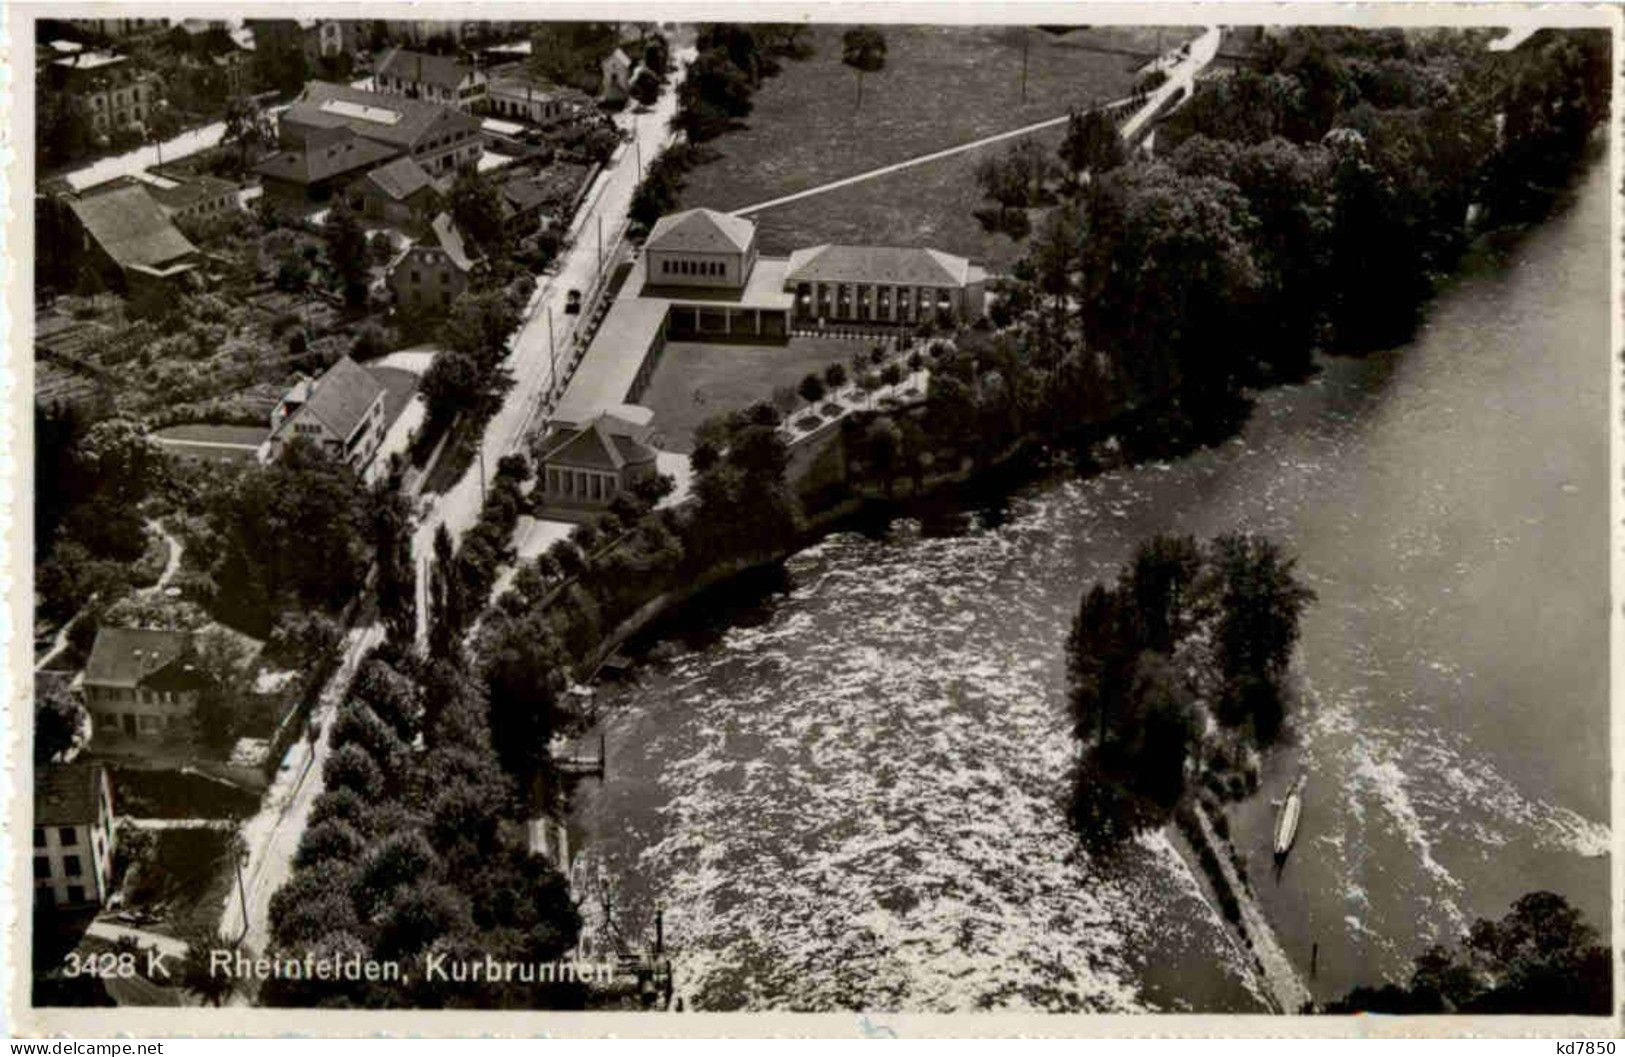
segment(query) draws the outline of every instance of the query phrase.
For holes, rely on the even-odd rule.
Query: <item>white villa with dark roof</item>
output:
[[[461,62],[455,57],[429,54],[395,47],[379,61],[372,82],[378,91],[420,99],[454,108],[464,112],[477,112],[484,109],[487,96],[487,75],[477,68]]]
[[[40,767],[35,770],[32,849],[35,899],[43,908],[73,908],[102,904],[111,895],[112,861],[117,842],[111,784],[105,767],[99,764],[76,763]]]
[[[657,453],[650,443],[649,427],[605,413],[578,427],[559,426],[542,442],[541,471],[538,482],[545,505],[566,512],[573,510],[594,510],[608,507],[618,495],[635,487],[639,481],[657,474]]]
[[[388,423],[385,414],[386,390],[373,374],[345,355],[317,380],[301,379],[278,404],[271,417],[272,432],[266,448],[268,459],[278,458],[287,444],[297,438],[307,439],[323,451],[360,470],[381,445]]]

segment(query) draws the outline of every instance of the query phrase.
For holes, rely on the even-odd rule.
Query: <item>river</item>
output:
[[[680,990],[694,1008],[817,1010],[1261,1010],[1262,1002],[1229,934],[1163,836],[1148,836],[1107,867],[1079,853],[1062,812],[1071,755],[1061,647],[1082,588],[1113,575],[1138,540],[1155,533],[1263,532],[1286,544],[1319,598],[1302,623],[1301,662],[1317,705],[1295,721],[1294,743],[1273,758],[1265,792],[1232,815],[1262,905],[1318,999],[1403,973],[1412,955],[1535,887],[1560,891],[1606,932],[1608,919],[1608,173],[1599,161],[1558,214],[1534,230],[1481,244],[1409,346],[1362,360],[1329,359],[1312,381],[1263,394],[1242,436],[1186,459],[1025,489],[982,511],[833,536],[789,560],[780,576],[740,587],[684,615],[680,654],[608,692],[608,778],[578,789],[573,808],[582,892],[609,888],[622,933],[643,937],[659,904]],[[1268,865],[1269,800],[1301,763],[1310,774],[1299,841],[1278,880]]]

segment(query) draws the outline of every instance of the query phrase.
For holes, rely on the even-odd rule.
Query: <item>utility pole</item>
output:
[[[556,350],[554,340],[554,333],[552,312],[550,304],[546,306],[549,344],[549,352],[550,374],[548,392],[550,395],[557,383],[556,373]]]
[[[602,224],[602,213],[600,212],[597,217],[597,239],[598,261],[598,270],[601,275],[603,268]]]
[[[486,474],[483,443],[477,443],[480,470],[479,475],[481,487],[482,505],[486,498]]]

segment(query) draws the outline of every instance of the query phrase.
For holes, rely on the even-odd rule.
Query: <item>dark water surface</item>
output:
[[[1112,575],[1140,538],[1159,532],[1261,531],[1288,545],[1320,599],[1304,621],[1302,658],[1320,707],[1298,722],[1298,745],[1275,758],[1266,793],[1233,816],[1258,892],[1289,953],[1308,974],[1311,944],[1320,945],[1313,990],[1322,999],[1402,971],[1414,953],[1537,886],[1561,891],[1606,929],[1608,901],[1607,594],[1608,175],[1599,162],[1549,223],[1477,253],[1408,347],[1362,361],[1331,360],[1311,383],[1265,393],[1241,438],[1184,460],[1030,489],[954,531],[902,520],[878,537],[842,533],[789,560],[782,582],[709,600],[710,634],[695,634],[675,663],[643,669],[607,723],[609,779],[579,790],[572,823],[584,839],[583,890],[611,887],[622,932],[638,935],[662,905],[681,990],[700,1008],[975,1010],[1260,1009],[1233,943],[1164,838],[1151,836],[1107,869],[1078,854],[1061,807],[1072,749],[1065,714],[1062,644],[1083,586]],[[1279,881],[1268,868],[1269,800],[1299,764],[1311,771],[1299,841]]]

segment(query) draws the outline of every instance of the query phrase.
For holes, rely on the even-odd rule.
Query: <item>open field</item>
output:
[[[856,74],[840,62],[840,26],[819,26],[811,36],[817,51],[804,61],[785,60],[780,74],[762,83],[746,125],[711,144],[720,156],[689,174],[682,196],[684,205],[732,210],[1065,113],[1072,108],[1129,94],[1136,70],[1154,55],[1159,41],[1166,50],[1197,34],[1197,28],[1113,27],[1081,29],[1059,37],[1043,31],[981,26],[886,26],[888,53],[884,70],[864,77],[862,109],[856,111]],[[982,158],[1009,148],[1007,142],[938,161],[760,213],[763,251],[782,254],[795,247],[835,241],[928,245],[983,260],[997,271],[1020,255],[1008,238],[985,236],[970,213],[981,204],[973,173]],[[1022,38],[1027,46],[1027,101],[1021,99]],[[1046,146],[1059,143],[1059,130],[1044,131]]]
[[[668,345],[640,403],[654,411],[654,427],[664,440],[664,448],[684,452],[692,451],[692,431],[702,420],[770,398],[776,388],[797,385],[810,371],[821,371],[831,363],[849,361],[854,352],[869,348],[872,342],[830,338],[794,337],[785,346],[761,346],[675,342]]]

